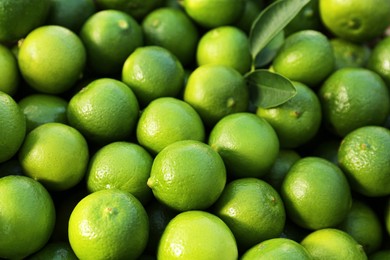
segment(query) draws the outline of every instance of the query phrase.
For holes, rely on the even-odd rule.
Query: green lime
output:
[[[16,1],[12,0],[0,0],[0,42],[14,42],[26,36],[29,32],[43,24],[49,12],[50,6],[50,0],[20,0]]]
[[[220,155],[209,146],[202,142],[194,140],[181,140],[173,143],[167,146],[157,154],[154,160],[149,178],[147,182],[157,200],[166,205],[178,211],[195,210],[207,209],[216,201],[221,194],[226,184],[226,171],[224,163]]]
[[[334,69],[334,59],[333,50],[329,40],[324,34],[318,31],[310,30],[302,30],[290,35],[285,39],[284,43],[271,64],[274,71],[283,75],[291,80],[300,82],[309,86],[310,87],[314,87],[321,83]]]
[[[195,259],[199,260],[214,259],[218,259],[233,260],[238,258],[238,252],[235,239],[232,233],[226,224],[218,217],[210,213],[203,211],[187,211],[178,214],[167,225],[163,233],[158,247],[157,258],[160,259]]]
[[[321,104],[317,96],[316,92],[304,84],[297,82],[293,82],[296,92],[295,96],[294,96],[286,102],[278,106],[269,108],[258,107],[256,113],[259,116],[265,119],[274,129],[278,136],[281,148],[297,148],[307,143],[316,136],[321,126],[322,118]]]
[[[140,103],[141,107],[144,107],[156,98],[169,96],[170,97],[174,97],[178,95],[182,89],[184,84],[184,69],[178,58],[165,48],[158,46],[145,46],[136,49],[133,53],[128,56],[123,66],[122,73],[122,81],[128,85],[132,89]]]
[[[189,66],[194,60],[200,33],[192,20],[187,16],[183,10],[175,8],[170,8],[166,7],[156,9],[149,13],[142,21],[142,27],[145,38],[145,45],[157,45],[165,48],[174,54],[184,66]],[[176,43],[180,42],[180,44]]]
[[[370,70],[363,68],[343,68],[334,72],[327,78],[318,91],[318,95],[322,106],[323,116],[323,120],[326,128],[333,133],[341,137],[358,128],[368,125],[381,125],[385,123],[390,110],[390,100],[388,87],[378,74]]]
[[[362,246],[359,244],[347,233],[338,229],[332,228],[323,228],[325,229],[316,230],[309,234],[301,241],[301,245],[305,247],[313,259],[344,259],[365,260],[368,258],[364,251]]]
[[[147,243],[149,230],[148,217],[146,211],[142,205],[134,196],[127,192],[114,189],[109,190],[101,190],[88,195],[81,200],[72,211],[69,221],[69,242],[74,252],[79,259],[136,259],[141,255],[145,248]]]
[[[87,142],[81,133],[74,128],[61,123],[52,122],[44,124],[36,128],[27,134],[24,142],[19,151],[18,156],[19,160],[26,175],[37,180],[51,190],[65,190],[75,186],[82,180],[85,174],[89,158],[89,152]]]
[[[83,44],[78,35],[72,31],[64,27],[55,25],[48,25],[39,27],[28,34],[21,44],[18,55],[19,68],[24,79],[31,87],[40,92],[51,94],[59,94],[71,89],[76,82],[82,75],[86,61],[86,52]]]
[[[100,144],[107,144],[114,141],[122,141],[129,138],[135,129],[139,114],[139,103],[134,93],[127,85],[120,81],[110,78],[101,78],[91,81],[87,86],[83,88],[72,97],[69,102],[67,112],[67,117],[69,124],[79,130],[89,141]]]
[[[102,10],[91,15],[83,24],[80,31],[80,37],[86,49],[87,55],[87,62],[88,68],[98,75],[107,75],[112,77],[115,76],[120,75],[123,65],[128,56],[137,48],[142,46],[144,42],[143,38],[143,33],[140,24],[131,16],[124,12],[116,10]]]
[[[162,97],[154,100],[143,110],[139,119],[136,130],[137,141],[144,147],[154,154],[156,154],[168,145],[181,140],[192,140],[205,141],[205,128],[201,118],[194,108],[187,103],[179,99],[171,97]]]
[[[196,68],[189,76],[183,94],[183,100],[193,106],[200,116],[207,127],[212,127],[221,119],[225,116],[234,113],[247,111],[249,103],[249,91],[246,85],[245,78],[236,70],[228,66],[212,64],[208,64]]]
[[[0,178],[0,192],[1,196],[0,205],[1,218],[0,239],[0,257],[8,259],[22,259],[42,248],[48,241],[54,228],[55,220],[55,210],[53,201],[48,191],[38,182],[26,176],[8,176]]]
[[[285,238],[273,238],[264,241],[256,245],[249,249],[242,255],[241,260],[266,260],[270,259],[287,260],[309,260],[313,258],[306,249],[301,245],[297,242],[293,240]]]
[[[236,178],[247,177],[255,177],[259,178],[263,176],[269,171],[276,160],[279,150],[279,142],[276,133],[269,123],[265,120],[252,113],[246,112],[241,113],[237,113],[226,116],[219,121],[212,129],[209,135],[208,144],[216,151],[220,154],[226,166],[227,171],[230,177]]]
[[[339,165],[349,180],[352,189],[359,193],[369,197],[378,197],[390,195],[390,156],[388,155],[390,151],[390,130],[380,126],[367,126],[356,129],[343,138],[339,148],[338,157]]]
[[[197,64],[200,66],[208,64],[213,64],[229,66],[235,69],[242,74],[246,73],[251,69],[252,59],[250,51],[250,45],[248,36],[243,31],[236,27],[232,26],[221,26],[210,30],[203,34],[198,43],[196,53]]]
[[[356,42],[367,42],[384,34],[385,30],[390,24],[390,17],[388,14],[388,10],[390,10],[390,2],[386,0],[372,0],[368,1],[344,0],[319,0],[319,8],[321,21],[330,32],[339,37],[348,40]]]
[[[212,212],[223,220],[228,226],[233,233],[237,243],[239,250],[244,251],[257,244],[265,240],[278,237],[282,233],[285,223],[286,216],[283,202],[276,190],[270,185],[264,181],[254,178],[242,178],[232,181],[227,184],[222,194],[212,208]]]
[[[183,0],[182,2],[185,11],[195,22],[203,27],[208,28],[215,28],[220,26],[229,25],[233,24],[240,19],[244,11],[245,5],[245,0]]]
[[[11,96],[15,94],[19,87],[19,84],[21,80],[20,77],[19,69],[17,60],[11,49],[4,45],[0,44],[0,75],[2,75],[0,86],[0,91],[4,92]]]
[[[352,197],[349,184],[344,174],[338,166],[322,158],[316,157],[303,157],[293,164],[284,179],[281,189],[281,195],[286,207],[287,215],[293,222],[302,227],[313,230],[316,230],[324,228],[333,227],[341,223],[347,215],[350,209],[352,202]]]
[[[18,151],[24,140],[26,132],[26,120],[22,111],[20,107],[12,97],[4,92],[0,91],[0,137],[1,135],[0,144],[0,163],[4,162],[12,158]]]
[[[119,189],[130,193],[136,197],[141,202],[145,204],[152,198],[152,192],[146,184],[149,177],[153,159],[151,155],[141,146],[137,144],[128,142],[112,142],[99,149],[93,156],[89,162],[89,166],[85,177],[88,189],[91,193],[94,192],[105,189]]]

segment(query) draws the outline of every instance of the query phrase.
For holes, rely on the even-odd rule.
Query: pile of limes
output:
[[[390,0],[26,0],[0,0],[0,259],[243,259],[390,259]]]

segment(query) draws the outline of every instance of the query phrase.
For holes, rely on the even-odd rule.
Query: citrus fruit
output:
[[[208,64],[215,64],[229,66],[235,69],[243,75],[251,69],[252,60],[248,36],[243,31],[236,27],[232,26],[222,26],[210,30],[203,34],[198,43],[196,53],[197,64],[200,66]]]
[[[86,62],[86,54],[84,46],[78,35],[65,27],[54,25],[47,25],[35,29],[29,33],[23,41],[18,52],[18,62],[21,74],[25,80],[31,87],[40,92],[52,94],[60,94],[70,89],[81,76]]]
[[[369,58],[371,55],[371,49],[367,45],[359,43],[352,42],[341,38],[334,38],[329,40],[332,46],[335,59],[335,70],[337,70],[346,67],[365,67],[368,62]]]
[[[19,100],[18,104],[20,108],[25,116],[26,120],[27,132],[29,132],[38,126],[44,124],[44,123],[55,122],[66,124],[67,122],[67,118],[66,114],[68,103],[66,100],[59,96],[47,94],[31,94]]]
[[[208,259],[238,259],[238,252],[235,239],[232,233],[226,224],[219,217],[207,212],[194,210],[180,213],[169,222],[163,233],[158,247],[157,258],[160,259],[195,259],[199,260]]]
[[[46,244],[49,239],[55,223],[55,210],[53,201],[47,190],[38,182],[26,176],[8,176],[0,178],[0,192],[1,196],[0,203],[1,218],[0,223],[0,257],[8,259],[22,259],[40,249]]]
[[[162,97],[154,100],[143,110],[137,124],[136,133],[138,142],[144,147],[148,149],[151,153],[156,154],[168,145],[177,141],[184,140],[192,140],[205,141],[205,128],[199,114],[187,103],[179,99],[171,97]]]
[[[100,75],[109,75],[115,76],[120,75],[123,65],[128,56],[137,48],[143,46],[143,35],[141,27],[137,21],[131,16],[124,12],[116,10],[102,10],[91,15],[82,26],[80,32],[80,37],[85,46],[87,54],[87,63],[88,67],[93,72]]]
[[[163,204],[159,203],[156,199],[151,202],[145,208],[147,212],[149,220],[149,238],[148,243],[146,248],[146,252],[151,254],[156,255],[159,242],[164,231],[170,220],[178,214],[177,212],[171,209]]]
[[[12,0],[0,0],[0,42],[13,42],[18,40],[24,37],[31,31],[44,23],[49,11],[50,7],[50,0],[20,0],[16,1]]]
[[[209,135],[208,144],[216,151],[220,154],[226,166],[227,171],[230,177],[236,178],[245,177],[262,177],[270,170],[278,155],[279,149],[279,142],[276,134],[274,130],[267,121],[252,113],[245,112],[228,115],[221,119],[212,129]]]
[[[185,11],[195,22],[203,27],[208,28],[213,28],[225,25],[229,25],[234,23],[240,18],[244,11],[245,5],[245,0],[185,0],[182,2]]]
[[[336,226],[342,222],[347,215],[350,209],[352,201],[350,188],[347,180],[340,168],[334,164],[322,158],[316,157],[303,157],[294,163],[286,175],[281,188],[281,196],[285,204],[287,215],[293,222],[302,227],[313,230]]]
[[[321,83],[334,69],[334,57],[332,47],[327,37],[322,32],[311,30],[301,30],[286,37],[284,43],[271,64],[274,71],[281,74],[291,80],[300,82],[309,86],[310,87],[314,87]]]
[[[86,174],[86,178],[87,187],[90,192],[94,192],[105,189],[119,189],[130,193],[136,197],[141,202],[145,204],[151,199],[152,193],[146,183],[149,176],[153,160],[150,154],[141,146],[135,143],[125,142],[113,142],[104,146],[97,151],[90,160],[88,169]]]
[[[359,0],[319,0],[319,8],[321,20],[325,26],[330,32],[339,37],[348,40],[356,42],[366,42],[382,35],[390,24],[390,17],[387,12],[390,8],[390,2],[386,0],[373,0],[369,1]]]
[[[301,242],[301,245],[305,247],[313,259],[355,259],[353,260],[367,259],[367,256],[364,251],[361,245],[359,244],[347,233],[338,229],[332,228],[325,228],[318,230],[314,231],[306,236]]]
[[[249,92],[243,76],[236,70],[226,65],[208,64],[196,68],[189,76],[183,94],[183,100],[190,104],[198,112],[206,126],[207,127],[212,127],[222,118],[227,115],[239,112],[243,112],[248,109],[249,101]]]
[[[149,13],[142,21],[142,27],[145,39],[145,45],[157,45],[165,48],[174,54],[179,60],[183,66],[191,65],[195,57],[196,49],[199,38],[199,32],[193,21],[187,16],[183,10],[175,8],[164,7],[156,9]],[[176,43],[180,42],[180,44]]]
[[[339,164],[349,181],[352,189],[361,194],[370,197],[386,196],[390,194],[390,159],[388,155],[390,148],[390,130],[380,126],[367,126],[356,129],[343,138],[339,148],[338,157]]]
[[[0,92],[0,137],[1,135],[0,144],[0,163],[6,161],[10,159],[15,155],[22,144],[25,137],[26,131],[26,121],[23,113],[19,106],[13,98],[9,95],[1,91]]]
[[[270,185],[264,181],[254,178],[241,178],[229,182],[220,197],[212,208],[212,212],[223,220],[228,226],[236,239],[239,250],[244,251],[257,244],[265,240],[278,237],[282,233],[285,223],[286,216],[283,203],[277,191]]]
[[[95,143],[104,144],[115,141],[120,141],[129,138],[136,126],[139,114],[139,103],[134,93],[127,85],[120,81],[110,78],[100,78],[91,82],[72,97],[69,102],[67,112],[68,122],[82,133],[89,140]]]
[[[78,259],[70,246],[67,242],[49,242],[40,250],[36,253],[32,255],[27,258],[29,260],[42,260],[46,259],[61,260],[76,260]]]
[[[50,10],[48,16],[46,20],[46,24],[55,25],[59,25],[67,28],[73,31],[78,34],[81,27],[84,23],[90,16],[96,12],[96,8],[94,0],[49,0],[50,4]]]
[[[390,38],[389,36],[379,41],[373,48],[367,64],[367,68],[375,72],[381,76],[388,86],[390,86],[390,69],[388,65],[390,62],[390,57],[389,59],[390,51]]]
[[[286,148],[297,148],[307,143],[318,133],[322,120],[321,104],[317,96],[316,92],[306,85],[299,82],[293,82],[296,92],[295,96],[294,96],[286,102],[278,106],[268,108],[258,107],[256,113],[259,116],[265,119],[273,128],[277,134],[281,147]]]
[[[158,46],[145,46],[136,49],[133,53],[130,54],[123,65],[122,74],[122,81],[128,85],[134,92],[142,107],[144,107],[156,98],[161,97],[169,96],[173,97],[177,96],[182,89],[184,84],[184,69],[178,58],[165,48]]]
[[[87,166],[89,158],[89,154],[87,142],[80,132],[74,128],[64,124],[55,122],[44,124],[36,128],[27,134],[24,142],[19,151],[19,160],[26,175],[40,182],[46,187],[51,190],[66,190],[76,185],[83,179]]]
[[[301,245],[297,242],[293,240],[285,238],[273,238],[262,242],[256,245],[249,249],[242,255],[241,260],[264,260],[268,259],[291,260],[308,260],[312,259],[312,258],[308,251]]]
[[[363,248],[366,254],[370,254],[376,251],[381,247],[383,238],[382,224],[376,212],[366,203],[360,200],[354,199],[350,210],[346,217],[337,227],[337,228],[346,232],[354,238]]]
[[[280,149],[275,161],[271,168],[262,178],[264,180],[268,183],[275,189],[279,192],[284,179],[284,178],[293,164],[300,159],[301,159],[301,155],[296,151],[291,149]]]
[[[119,10],[127,13],[139,21],[140,21],[149,13],[156,8],[160,7],[163,3],[163,0],[97,0],[95,1],[99,9],[110,9]]]
[[[390,110],[390,101],[388,88],[379,75],[374,72],[364,68],[344,68],[336,71],[329,76],[320,88],[318,94],[322,107],[324,123],[328,130],[339,136],[343,137],[353,130],[366,125],[381,125],[385,122]]]
[[[69,221],[69,242],[74,252],[79,259],[135,259],[141,255],[146,246],[148,238],[149,227],[147,214],[143,206],[134,196],[127,192],[114,189],[109,190],[101,190],[88,195],[81,200],[72,211]]]
[[[0,83],[0,91],[4,92],[11,96],[15,94],[18,89],[20,81],[20,77],[18,65],[17,60],[11,50],[7,46],[0,44],[0,74],[2,75],[2,79]]]
[[[194,140],[183,140],[172,143],[159,152],[154,159],[150,175],[147,184],[152,190],[157,200],[175,210],[182,211],[208,208],[216,201],[224,189],[226,182],[226,170],[223,161],[217,152],[216,152],[209,146],[202,142]]]

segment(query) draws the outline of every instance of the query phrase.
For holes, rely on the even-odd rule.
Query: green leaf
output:
[[[280,0],[271,4],[260,13],[253,23],[251,28],[249,37],[252,57],[255,62],[256,57],[271,40],[289,23],[310,0]]]
[[[283,76],[277,73],[264,69],[259,69],[248,73],[245,76],[246,81],[249,88],[250,96],[250,100],[252,104],[257,107],[261,107],[266,108],[274,107],[282,104],[286,102],[290,99],[296,94],[296,90],[294,86],[290,80]]]
[[[267,65],[274,59],[282,45],[283,45],[285,37],[284,35],[284,31],[282,30],[266,45],[256,57],[254,64],[255,68],[255,69],[263,67]]]

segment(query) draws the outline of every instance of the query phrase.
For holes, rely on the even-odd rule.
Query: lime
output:
[[[208,259],[224,259],[226,260],[238,258],[238,252],[235,239],[232,233],[226,224],[221,219],[214,215],[204,211],[188,211],[180,213],[169,222],[163,233],[158,247],[157,258],[160,259],[195,259],[199,260]]]
[[[123,66],[122,73],[122,81],[128,85],[132,89],[140,103],[141,107],[144,107],[156,98],[169,96],[170,97],[176,97],[182,89],[184,84],[184,69],[178,58],[165,48],[158,46],[145,46],[136,49],[133,53],[128,56]]]
[[[80,37],[86,49],[87,55],[87,62],[88,68],[98,75],[102,75],[115,76],[120,75],[123,65],[128,56],[137,48],[142,46],[144,42],[142,30],[140,24],[131,16],[124,12],[116,10],[102,10],[91,15],[83,24],[80,31]]]
[[[195,140],[181,140],[173,143],[167,146],[157,154],[154,160],[149,178],[147,182],[157,200],[171,208],[180,211],[205,209],[211,206],[218,198],[224,189],[226,182],[226,171],[224,163],[219,154],[206,144]]]
[[[13,42],[18,40],[24,37],[31,31],[44,23],[47,16],[49,12],[50,6],[50,0],[20,0],[16,1],[12,0],[0,0],[0,42]]]
[[[19,106],[13,98],[9,95],[1,91],[0,92],[0,137],[1,135],[0,144],[0,163],[6,161],[10,159],[16,154],[23,142],[25,137],[26,131],[26,121],[23,113]]]
[[[240,178],[229,182],[220,197],[212,208],[212,212],[223,220],[228,226],[233,233],[236,239],[239,250],[244,251],[257,244],[265,240],[278,237],[282,233],[285,223],[286,216],[283,203],[277,191],[264,181],[254,178]]]
[[[21,44],[18,54],[19,67],[22,75],[25,80],[31,87],[40,92],[51,94],[59,94],[69,90],[82,75],[86,61],[86,52],[83,44],[78,35],[65,27],[54,25],[42,26],[30,32]]]
[[[276,133],[269,123],[265,120],[252,113],[245,112],[228,115],[221,119],[212,129],[209,135],[208,144],[216,151],[220,154],[226,166],[227,171],[230,177],[236,178],[247,177],[255,177],[259,178],[263,176],[269,171],[276,160],[279,150],[279,142]]]
[[[347,177],[353,190],[366,196],[375,197],[386,196],[390,194],[390,158],[388,154],[390,150],[390,130],[380,126],[367,126],[356,129],[343,138],[339,148],[338,157],[339,165]]]
[[[114,189],[110,190],[101,190],[88,195],[81,200],[72,211],[69,221],[69,242],[74,252],[79,259],[137,259],[142,253],[146,246],[148,238],[149,227],[147,214],[141,203],[132,195],[127,192]]]
[[[53,201],[47,190],[38,182],[26,176],[8,176],[0,178],[0,192],[1,196],[0,205],[1,216],[0,241],[0,257],[8,259],[22,259],[31,254],[36,252],[44,246],[48,241],[53,230],[55,219],[55,210]]]
[[[119,189],[130,193],[136,197],[141,202],[145,204],[151,199],[152,193],[146,183],[149,176],[153,160],[150,154],[141,146],[135,143],[125,142],[113,142],[104,146],[97,151],[90,160],[88,169],[85,178],[87,183],[87,187],[90,192],[94,192],[105,189]]]
[[[122,141],[129,138],[134,130],[139,116],[139,103],[134,93],[127,85],[120,81],[110,78],[99,78],[91,82],[74,95],[70,99],[67,111],[67,117],[69,124],[77,129],[91,142],[101,144],[107,144],[114,141]]]
[[[187,103],[179,99],[171,97],[162,97],[152,101],[142,112],[137,125],[136,132],[138,142],[144,147],[148,149],[151,153],[156,154],[168,145],[177,141],[184,140],[192,140],[205,141],[205,128],[199,114]]]
[[[245,252],[240,259],[243,260],[265,260],[269,259],[288,260],[308,260],[312,259],[312,258],[308,251],[301,245],[293,240],[285,238],[273,238],[264,241],[254,246]]]
[[[24,142],[19,151],[18,158],[26,175],[37,180],[51,190],[66,190],[78,184],[84,177],[89,158],[89,152],[87,142],[80,132],[74,128],[64,124],[52,122],[44,124],[36,128],[27,134]]]
[[[292,221],[302,227],[313,230],[337,226],[345,219],[350,209],[352,202],[352,197],[348,181],[344,174],[338,166],[322,158],[316,157],[303,157],[293,164],[284,179],[281,189],[281,195],[286,207],[287,215]]]

